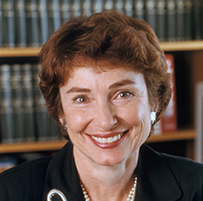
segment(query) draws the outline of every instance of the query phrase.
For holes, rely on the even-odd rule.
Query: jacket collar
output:
[[[60,190],[64,194],[68,201],[84,201],[84,197],[81,189],[79,176],[76,168],[73,156],[73,146],[71,142],[69,141],[52,159],[48,165],[46,177],[44,194],[43,201],[45,201],[48,193],[51,189],[55,189]]]
[[[145,200],[147,201],[151,200],[162,201],[162,200],[167,201],[173,201],[178,200],[182,196],[182,192],[171,170],[162,155],[150,149],[147,145],[143,145],[140,150],[137,172],[138,181],[137,188],[136,197],[135,201]]]
[[[137,173],[138,181],[135,201],[147,201],[151,200],[162,201],[176,201],[182,196],[182,192],[171,170],[162,155],[152,150],[148,146],[144,145],[140,148],[139,160],[138,162]],[[47,195],[50,190],[54,188],[59,190],[63,192],[66,197],[68,201],[84,201],[82,190],[80,185],[80,181],[78,173],[75,164],[73,156],[73,144],[69,141],[52,159],[49,164],[47,170],[45,188],[43,201],[45,201]]]

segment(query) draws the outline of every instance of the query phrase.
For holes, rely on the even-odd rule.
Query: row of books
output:
[[[155,31],[160,41],[198,40],[203,38],[203,21],[202,12],[203,4],[202,0],[122,0],[0,0],[0,31],[0,43],[0,47],[37,47],[43,45],[54,32],[65,22],[73,17],[86,15],[87,17],[93,13],[111,9],[117,10],[129,16],[143,19],[151,25]]]
[[[59,127],[48,114],[46,108],[44,99],[39,89],[39,78],[38,80],[39,64],[30,64],[26,63],[24,64],[4,64],[0,65],[0,135],[1,143],[14,143],[21,142],[40,141],[59,140],[61,139]],[[175,79],[173,72],[172,81],[172,97],[168,107],[164,115],[159,122],[155,125],[155,134],[160,134],[171,131],[177,130],[176,113]],[[166,59],[168,63],[169,72],[174,71],[174,59],[172,54],[166,54]]]
[[[40,141],[57,140],[61,139],[59,126],[55,123],[49,115],[46,109],[44,99],[39,89],[38,84],[39,80],[38,77],[39,65],[26,63],[24,64],[11,64],[13,65],[6,64],[0,65],[0,135],[1,143],[12,143],[21,142]]]

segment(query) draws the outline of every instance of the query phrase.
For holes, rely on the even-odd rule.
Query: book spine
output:
[[[47,4],[47,0],[39,0],[38,5],[38,9],[39,25],[39,33],[40,41],[40,45],[42,45],[49,39],[49,35],[48,18],[48,13]]]
[[[124,1],[124,14],[128,16],[133,17],[134,16],[133,9],[133,0],[126,0],[128,1]]]
[[[61,0],[60,5],[61,19],[61,24],[63,24],[69,20],[70,18],[70,13],[71,15],[70,11],[70,7],[69,0]]]
[[[105,10],[109,10],[113,9],[114,5],[114,4],[113,0],[104,0],[103,10],[104,9]]]
[[[196,160],[201,163],[203,163],[203,82],[199,82],[196,87],[196,121],[197,119],[196,126],[196,136],[197,134],[196,141],[196,151],[197,155],[196,156]]]
[[[192,38],[192,0],[185,0],[185,5],[184,20],[184,26],[185,40],[191,40]]]
[[[104,3],[103,0],[91,0],[92,6],[92,13],[97,13],[102,11],[103,9],[104,4],[103,6]]]
[[[23,111],[24,129],[24,140],[27,141],[33,141],[35,140],[35,136],[34,117],[34,103],[33,90],[32,69],[32,65],[27,63],[28,64],[25,64],[21,65],[22,80],[22,84],[23,102]]]
[[[12,0],[3,0],[2,4],[3,18],[3,37],[4,47],[8,47],[12,48],[15,47],[15,26],[14,5],[14,1]]]
[[[60,9],[59,2],[58,0],[54,1],[56,0],[48,0],[48,14],[49,30],[49,34],[50,36],[59,28],[61,23],[60,20]]]
[[[140,19],[144,19],[145,17],[143,16],[145,16],[144,1],[142,0],[135,0],[134,3],[134,17]]]
[[[176,112],[176,96],[175,83],[174,62],[174,58],[172,54],[166,54],[166,59],[168,66],[168,72],[171,73],[172,73],[171,85],[172,87],[172,95],[170,101],[166,110],[160,121],[161,121],[161,125],[162,131],[163,133],[167,132],[176,131],[177,129]]]
[[[91,11],[91,0],[82,0],[81,3],[81,15],[84,16],[90,16],[92,12]]]
[[[113,6],[115,10],[120,11],[118,12],[124,13],[124,4],[123,0],[114,0],[114,6]]]
[[[46,106],[45,101],[43,97],[39,88],[39,78],[38,74],[39,70],[39,65],[33,65],[33,77],[34,83],[33,81],[34,95],[34,106],[35,120],[36,136],[38,141],[48,141],[50,138],[50,127],[48,113],[46,109]]]
[[[26,19],[27,37],[27,46],[34,47],[38,47],[39,45],[39,38],[38,21],[37,4],[36,0],[26,0]]]
[[[81,11],[82,13],[81,8],[81,4],[80,0],[73,0],[72,8],[74,13],[74,16],[77,17],[81,16]]]
[[[23,142],[24,123],[23,120],[23,105],[22,88],[22,84],[21,79],[22,81],[21,74],[21,67],[19,64],[15,64],[11,66],[11,77],[10,77],[12,96],[12,103],[13,119],[15,120],[14,123],[14,141],[17,142]]]
[[[201,18],[203,14],[201,11],[201,4],[202,0],[193,0],[192,13],[192,18],[193,16],[192,20],[193,24],[192,22],[193,27],[192,25],[193,34],[192,32],[193,37],[191,37],[195,40],[199,40],[202,39],[202,35],[201,30],[203,25],[201,21]]]
[[[166,40],[166,5],[165,0],[157,0],[156,11],[156,31],[157,37],[158,37],[160,42],[162,42]]]
[[[167,16],[167,20],[166,24],[167,24],[166,30],[167,34],[167,41],[175,41],[176,39],[176,11],[175,0],[167,0],[166,3]]]
[[[2,0],[0,0],[0,30],[3,30],[3,19],[2,6]],[[0,47],[3,47],[3,31],[0,31]]]
[[[184,0],[178,0],[180,1],[176,1],[176,6],[177,10],[176,15],[177,16],[176,19],[177,19],[176,22],[176,31],[177,29],[176,35],[176,39],[177,41],[181,41],[184,40],[184,13],[185,9],[183,8],[185,8],[184,4]]]
[[[25,47],[26,45],[26,24],[25,7],[25,1],[23,0],[15,0],[15,26],[16,42],[16,46],[21,47]]]
[[[156,14],[155,9],[156,7],[155,0],[146,0],[145,5],[146,12],[145,16],[145,20],[150,24],[154,31],[157,31],[155,30],[156,28],[156,23],[155,25],[156,21]]]
[[[0,66],[0,117],[1,137],[1,143],[13,143],[14,141],[14,125],[13,116],[12,105],[11,88],[10,77],[11,66],[6,64]]]

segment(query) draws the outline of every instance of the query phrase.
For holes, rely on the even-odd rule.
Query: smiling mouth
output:
[[[125,132],[121,133],[120,133],[112,137],[110,137],[106,138],[108,137],[104,138],[103,136],[103,138],[99,137],[91,136],[95,141],[101,144],[109,144],[117,141],[121,139],[128,131]]]

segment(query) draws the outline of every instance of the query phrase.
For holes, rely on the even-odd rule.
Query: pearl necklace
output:
[[[127,201],[134,201],[136,189],[137,183],[137,177],[135,177],[134,182],[134,184],[128,196]],[[85,200],[86,201],[91,201],[91,199],[89,197],[87,192],[84,187],[82,183],[80,181],[80,183],[83,193]]]

